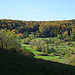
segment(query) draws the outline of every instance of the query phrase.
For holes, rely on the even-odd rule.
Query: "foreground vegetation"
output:
[[[13,53],[9,51],[3,51],[5,50],[1,51],[0,49],[0,75],[75,75],[75,67],[74,66],[66,65],[54,62],[50,61],[45,61],[40,59],[36,59],[22,55],[21,55],[14,53]]]

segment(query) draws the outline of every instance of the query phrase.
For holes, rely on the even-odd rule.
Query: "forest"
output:
[[[6,27],[6,29],[15,31],[17,34],[21,33],[25,36],[22,37],[26,37],[30,34],[32,34],[36,37],[55,37],[59,34],[65,34],[67,31],[69,36],[70,35],[72,34],[70,33],[74,31],[75,24],[75,20],[74,19],[70,20],[56,21],[25,21],[15,20],[3,19],[1,20],[0,21],[0,29],[5,29]]]
[[[4,19],[0,19],[0,52],[3,53],[1,52],[15,53],[20,55],[23,56],[23,55],[28,57],[28,58],[30,59],[26,61],[32,60],[30,58],[34,58],[42,61],[43,60],[52,62],[61,63],[67,65],[75,66],[75,19],[70,20],[54,21],[26,21],[16,20]],[[63,74],[58,74],[61,75]]]

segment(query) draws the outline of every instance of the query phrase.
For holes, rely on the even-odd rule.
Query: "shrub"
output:
[[[60,42],[56,41],[54,43],[56,47],[60,44],[58,43]]]
[[[62,34],[59,34],[57,37],[58,39],[62,39]]]
[[[70,55],[70,53],[68,53],[63,56],[66,58],[68,58]]]
[[[33,49],[39,51],[40,50],[39,46],[36,46],[34,45],[30,47]]]
[[[75,65],[75,55],[73,55],[68,58],[69,64],[74,65]]]
[[[70,37],[68,36],[64,39],[66,42],[70,41]]]
[[[23,53],[25,56],[34,57],[34,54],[33,53],[29,51],[26,51]]]
[[[21,49],[23,55],[31,57],[34,57],[34,54],[26,49],[22,48],[24,49]]]
[[[32,48],[35,50],[47,53],[49,52],[47,51],[49,48],[48,44],[45,44],[48,42],[45,40],[33,40],[35,39],[31,40],[29,44],[31,45],[31,49]]]
[[[70,40],[67,44],[67,45],[72,46],[74,45],[72,44]]]
[[[24,41],[25,44],[30,44],[28,43],[32,40],[29,36],[28,38],[25,38]]]
[[[54,43],[55,39],[53,38],[49,41],[52,43]]]
[[[35,45],[36,40],[34,39],[33,39],[28,43],[32,46]]]
[[[52,48],[48,50],[48,53],[55,53],[56,52],[54,48]]]
[[[48,39],[48,44],[52,43],[51,42],[51,38]]]
[[[63,36],[65,39],[68,35],[68,32],[66,31],[64,33],[63,31]]]
[[[74,32],[71,36],[71,40],[74,41],[75,41],[75,34]]]

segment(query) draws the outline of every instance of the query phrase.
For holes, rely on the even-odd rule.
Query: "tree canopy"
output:
[[[15,31],[17,34],[22,33],[23,34],[27,34],[25,35],[27,36],[23,35],[24,37],[28,37],[29,34],[33,33],[33,35],[35,35],[37,37],[55,37],[59,34],[63,34],[64,32],[68,32],[68,35],[72,35],[70,34],[73,33],[75,29],[75,20],[74,19],[70,20],[56,21],[26,21],[14,20],[4,19],[0,19],[0,29],[5,29],[6,27],[6,29]]]

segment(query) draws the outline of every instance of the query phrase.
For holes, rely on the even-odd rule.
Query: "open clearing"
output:
[[[63,62],[64,59],[58,58],[61,56],[50,55],[52,56],[34,56],[34,58],[42,59],[45,60],[49,60],[54,61]],[[45,54],[45,53],[34,50],[30,47],[30,45],[25,44],[21,44],[22,47],[25,48],[30,51],[36,55],[37,54]]]

